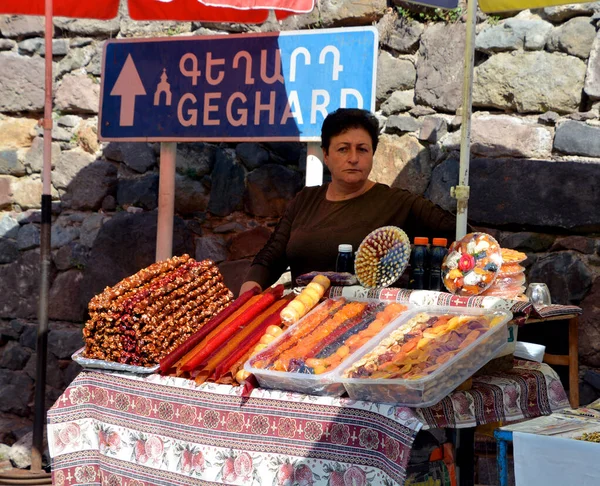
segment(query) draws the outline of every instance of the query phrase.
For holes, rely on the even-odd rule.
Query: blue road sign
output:
[[[378,42],[377,30],[371,27],[361,28],[327,29],[312,31],[174,38],[113,40],[107,42],[104,50],[99,122],[99,136],[100,140],[159,141],[294,140],[319,141],[322,121],[328,113],[340,107],[355,107],[373,110],[375,106],[375,83]]]

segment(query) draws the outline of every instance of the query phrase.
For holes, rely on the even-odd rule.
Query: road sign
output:
[[[177,141],[278,140],[319,141],[322,121],[328,113],[340,107],[355,107],[374,110],[378,38],[376,28],[366,27],[295,32],[146,39],[109,40],[104,49],[98,137],[102,140],[157,141]]]

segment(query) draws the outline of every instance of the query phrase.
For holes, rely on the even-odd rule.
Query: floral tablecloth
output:
[[[389,486],[403,483],[411,447],[416,434],[422,426],[468,427],[474,424],[542,415],[569,405],[557,375],[545,364],[518,362],[513,372],[477,378],[472,391],[454,393],[434,407],[414,410],[402,407],[336,398],[310,396],[255,388],[249,397],[242,397],[242,389],[208,383],[198,386],[192,381],[155,375],[134,375],[112,372],[84,371],[71,384],[48,413],[48,439],[52,463],[53,485],[75,485],[148,486],[152,485],[217,484],[295,486]]]

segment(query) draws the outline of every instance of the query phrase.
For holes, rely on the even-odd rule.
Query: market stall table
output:
[[[298,485],[325,485],[348,476],[347,484],[363,484],[366,478],[371,485],[403,484],[413,440],[421,427],[470,427],[476,424],[546,415],[569,404],[556,374],[545,364],[517,361],[512,372],[476,377],[472,390],[454,393],[434,407],[412,410],[408,408],[336,398],[302,395],[272,390],[254,389],[248,398],[242,396],[242,388],[208,383],[198,386],[193,381],[156,375],[137,375],[100,371],[83,371],[71,384],[48,413],[48,433],[54,485],[86,484],[169,485],[226,483],[231,484],[287,484],[284,479],[294,477]]]

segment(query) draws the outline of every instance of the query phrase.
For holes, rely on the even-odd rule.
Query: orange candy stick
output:
[[[234,320],[248,308],[260,299],[261,295],[254,295],[232,314],[224,320],[216,327],[209,332],[192,350],[187,353],[177,362],[176,366],[178,370],[178,375],[181,375],[181,367],[194,357],[205,345],[207,341],[211,339],[215,335],[225,326]]]
[[[288,304],[289,300],[281,300],[276,302],[235,334],[230,340],[218,349],[193,371],[205,371],[207,370],[211,372],[224,360],[243,345],[244,339],[261,329],[261,324],[270,316],[274,314],[278,314],[284,306]]]
[[[206,340],[206,344],[188,362],[181,366],[181,371],[189,371],[197,367],[240,328],[246,325],[259,315],[283,295],[283,284],[265,291],[260,297],[259,300],[246,309],[243,313],[233,320],[219,329],[219,332],[214,334],[212,338]]]
[[[201,327],[198,331],[193,334],[183,343],[161,360],[160,365],[161,372],[166,372],[178,361],[220,324],[232,315],[254,296],[258,293],[258,288],[255,287],[241,295],[238,298]]]

